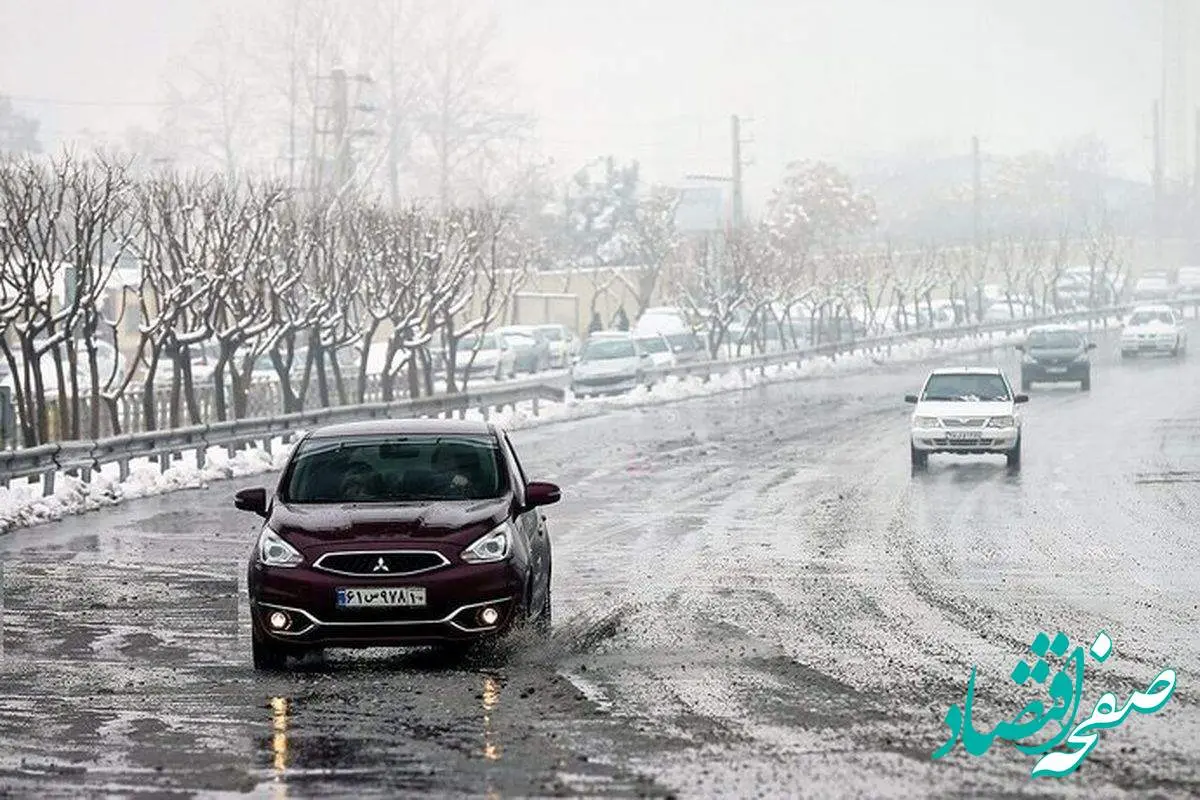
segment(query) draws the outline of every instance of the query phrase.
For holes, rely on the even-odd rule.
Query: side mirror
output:
[[[1087,351],[1088,350],[1093,350],[1097,349],[1097,344],[1093,342],[1089,342],[1086,346]]]
[[[561,498],[561,492],[559,487],[553,483],[535,481],[527,483],[525,490],[527,507],[538,507],[557,503]]]
[[[906,403],[912,404],[916,404],[918,401],[918,397],[913,394],[907,394],[904,399]]]
[[[1028,395],[1024,394],[1017,394],[1014,398],[1014,403],[1019,404],[1027,403],[1030,399]]]
[[[1024,344],[1018,344],[1014,346],[1014,349],[1019,352],[1024,352],[1026,348]]]
[[[235,508],[253,513],[265,518],[267,514],[267,496],[266,489],[261,487],[242,489],[236,493],[234,502]]]

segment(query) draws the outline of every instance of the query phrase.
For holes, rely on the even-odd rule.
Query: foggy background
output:
[[[553,160],[553,172],[564,176],[600,154],[639,162],[645,179],[672,183],[688,172],[729,172],[729,114],[745,116],[746,200],[750,210],[760,207],[791,159],[830,159],[853,169],[860,158],[913,150],[944,155],[969,153],[972,134],[988,153],[1012,154],[1052,148],[1089,133],[1106,143],[1112,173],[1147,181],[1152,168],[1151,103],[1161,89],[1161,6],[1144,0],[969,0],[849,0],[845,2],[753,0],[613,0],[607,1],[483,0],[461,4],[473,17],[495,16],[496,29],[487,42],[496,68],[511,67],[512,109],[534,118],[520,157]],[[145,0],[1,0],[0,10],[0,94],[12,95],[17,110],[38,120],[41,145],[50,151],[74,140],[112,139],[128,143],[131,129],[154,131],[162,127],[171,84],[186,92],[226,68],[234,86],[255,75],[254,61],[285,48],[291,4],[279,1]],[[347,34],[327,63],[342,59],[351,73],[381,55]],[[210,31],[232,27],[235,54],[212,44]],[[333,4],[371,17],[371,0]],[[271,104],[262,95],[245,99],[247,108]],[[304,12],[320,16],[322,3],[308,2]],[[235,24],[218,21],[231,10]]]

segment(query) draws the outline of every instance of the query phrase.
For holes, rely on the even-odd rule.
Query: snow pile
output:
[[[923,339],[897,344],[877,351],[806,358],[799,364],[773,365],[761,369],[733,369],[713,375],[709,381],[696,377],[662,379],[649,389],[642,386],[626,394],[609,397],[577,399],[568,392],[565,403],[540,401],[536,416],[531,401],[488,414],[487,418],[509,429],[529,428],[565,420],[598,416],[611,409],[654,405],[742,390],[761,385],[859,371],[883,365],[911,362],[956,352],[976,352],[1019,342],[1023,333],[991,333],[938,341]],[[140,458],[131,462],[128,479],[120,480],[117,464],[107,464],[88,481],[58,473],[53,494],[43,498],[41,482],[16,481],[10,488],[0,487],[0,534],[19,527],[25,527],[116,504],[125,500],[167,493],[181,489],[206,487],[209,482],[280,470],[291,449],[278,438],[273,441],[270,453],[259,445],[238,451],[231,459],[223,446],[208,449],[203,469],[196,464],[195,451],[184,453],[164,472],[156,459]],[[485,418],[479,410],[470,410],[464,418],[479,420]]]
[[[231,459],[224,447],[209,448],[203,469],[197,466],[194,452],[186,453],[164,472],[156,460],[143,458],[131,462],[128,479],[121,481],[117,464],[106,464],[101,472],[93,472],[90,482],[61,473],[56,474],[54,494],[42,497],[42,484],[14,481],[9,488],[0,487],[0,534],[13,529],[58,520],[66,516],[117,504],[126,500],[168,493],[181,489],[206,487],[209,482],[272,471],[281,468],[291,450],[280,441],[278,447],[272,446],[273,455],[260,447],[237,451]]]

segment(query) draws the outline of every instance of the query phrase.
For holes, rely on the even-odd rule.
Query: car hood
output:
[[[977,401],[925,401],[918,403],[914,412],[915,416],[950,417],[1007,416],[1014,414],[1014,404],[1010,401],[989,402]]]
[[[1172,333],[1176,330],[1173,325],[1163,322],[1158,321],[1140,325],[1126,325],[1122,332],[1127,334],[1132,333]]]
[[[511,504],[511,496],[479,501],[455,501],[403,504],[293,504],[275,503],[270,520],[271,527],[299,549],[334,543],[440,539],[467,544],[507,519]]]

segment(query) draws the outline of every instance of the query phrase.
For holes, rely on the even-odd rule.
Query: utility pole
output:
[[[1155,268],[1161,268],[1163,259],[1162,245],[1163,225],[1163,170],[1164,166],[1163,141],[1163,129],[1160,102],[1156,100],[1153,105],[1153,238]]]
[[[741,146],[740,119],[736,114],[731,116],[732,154],[732,227],[735,231],[741,228],[743,215],[743,195]]]
[[[973,204],[972,236],[975,249],[977,254],[981,247],[982,225],[982,161],[980,140],[978,136],[972,136],[972,182]]]
[[[352,129],[350,115],[352,110],[371,112],[377,110],[369,104],[356,104],[351,108],[349,94],[349,84],[351,80],[366,84],[374,83],[368,75],[349,76],[343,68],[334,68],[328,77],[332,84],[331,99],[329,105],[318,107],[328,113],[330,126],[326,128],[316,128],[315,133],[321,136],[331,136],[333,140],[332,155],[333,166],[331,180],[326,180],[325,155],[328,151],[323,148],[314,183],[314,195],[319,196],[325,189],[335,194],[347,186],[353,177],[354,168],[352,146],[353,137],[372,134],[368,129]]]

